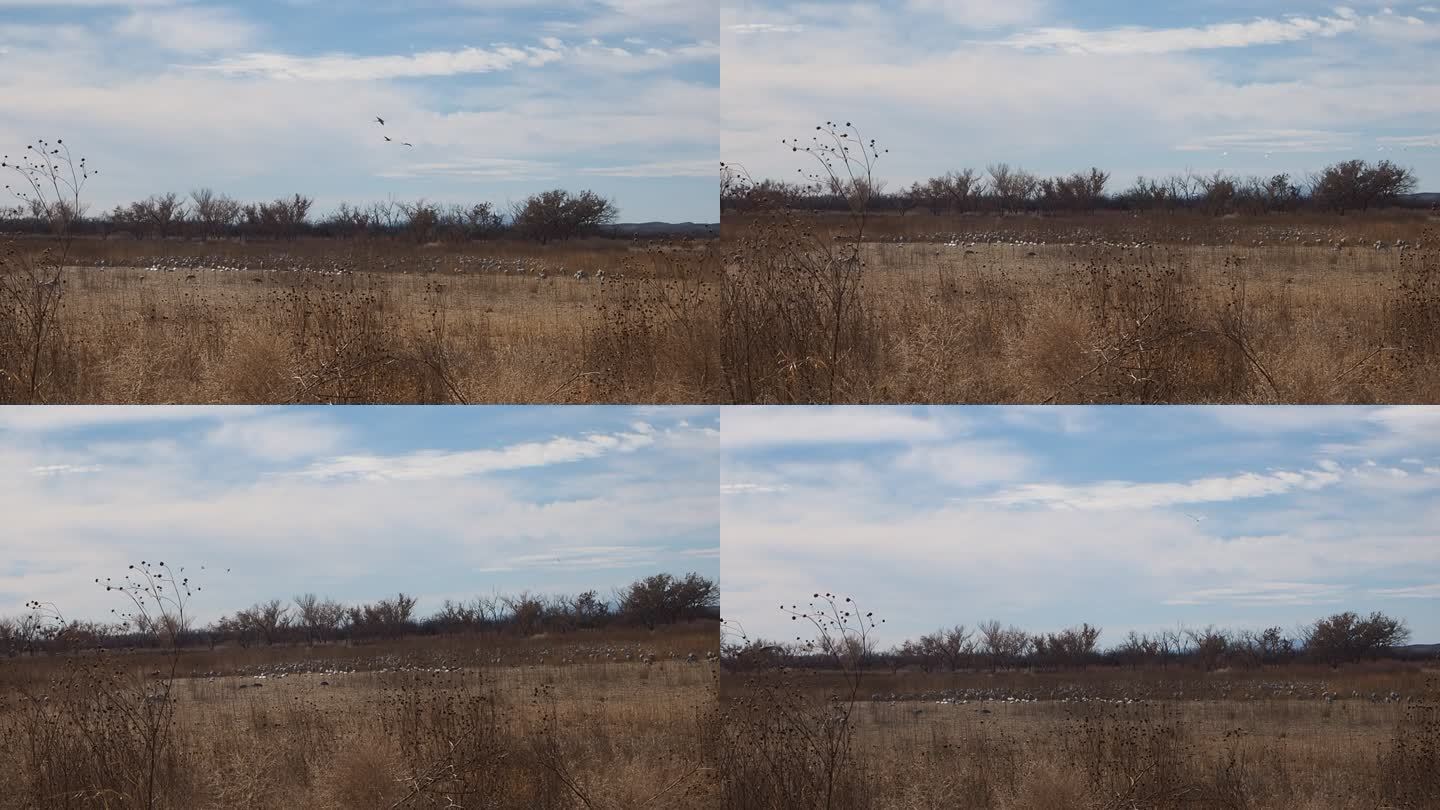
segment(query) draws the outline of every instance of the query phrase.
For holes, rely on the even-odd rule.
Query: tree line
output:
[[[1032,633],[991,619],[971,627],[962,624],[945,627],[883,650],[878,648],[835,650],[755,639],[726,644],[722,650],[728,664],[739,668],[780,664],[788,666],[824,666],[838,654],[879,667],[912,667],[927,671],[1031,669],[1036,670],[1082,669],[1094,665],[1134,668],[1184,666],[1210,671],[1226,667],[1250,668],[1304,661],[1333,665],[1398,656],[1395,649],[1411,637],[1405,621],[1375,611],[1367,616],[1345,611],[1304,624],[1291,634],[1278,626],[1260,630],[1232,630],[1212,626],[1141,633],[1133,631],[1109,647],[1100,646],[1101,628],[1084,623],[1054,633]],[[827,643],[848,645],[860,643],[855,635],[838,635]]]
[[[231,643],[244,647],[300,643],[311,644],[421,636],[490,633],[520,636],[621,626],[642,626],[650,628],[719,616],[719,583],[693,572],[682,577],[662,573],[638,579],[607,597],[594,589],[573,595],[516,594],[479,597],[466,601],[446,600],[434,613],[422,616],[416,610],[418,598],[404,593],[375,601],[349,604],[308,592],[289,599],[269,599],[225,615],[205,626],[193,626],[176,611],[123,613],[116,622],[66,620],[48,606],[37,602],[27,615],[0,619],[0,653],[11,656],[101,647],[212,646]]]
[[[1301,178],[1283,172],[1268,177],[1231,175],[1219,170],[1211,174],[1184,173],[1161,178],[1138,177],[1128,189],[1113,189],[1110,174],[1097,168],[1062,176],[1044,177],[1006,163],[992,164],[983,172],[968,168],[950,172],[889,191],[882,180],[830,176],[821,182],[795,183],[767,179],[759,182],[740,181],[731,174],[722,179],[722,210],[747,211],[776,206],[815,211],[850,211],[859,206],[871,211],[951,213],[1091,212],[1101,210],[1160,211],[1192,210],[1208,214],[1292,212],[1304,209],[1344,213],[1398,205],[1419,186],[1413,170],[1382,159],[1377,164],[1358,159],[1338,162]]]
[[[66,230],[77,235],[128,234],[138,238],[171,238],[212,239],[246,237],[288,239],[302,236],[348,238],[367,236],[410,239],[420,243],[479,240],[510,236],[548,243],[598,234],[619,218],[616,203],[590,190],[574,193],[561,189],[539,192],[503,208],[488,202],[469,204],[443,204],[422,199],[411,202],[391,200],[360,205],[342,203],[327,216],[316,217],[313,199],[300,193],[263,202],[245,202],[209,188],[199,188],[186,195],[169,192],[117,206],[107,213],[93,216],[70,201],[28,197],[18,207],[0,211],[0,232],[43,234]]]

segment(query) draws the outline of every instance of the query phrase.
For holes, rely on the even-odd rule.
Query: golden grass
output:
[[[0,705],[0,769],[8,776],[0,807],[173,807],[177,808],[360,807],[632,808],[646,805],[693,809],[716,805],[711,739],[716,707],[714,665],[702,657],[689,662],[686,650],[716,651],[718,640],[713,621],[645,636],[596,634],[509,642],[488,638],[411,639],[374,647],[274,648],[183,653],[172,691],[174,725],[153,790],[138,778],[140,757],[123,755],[125,750],[142,748],[124,715],[153,703],[169,656],[153,652],[0,661],[7,687]],[[656,662],[594,659],[590,653],[621,646],[649,649]]]
[[[1440,806],[1440,674],[1409,667],[1387,670],[1413,689],[1400,702],[1346,697],[1333,701],[1272,696],[1268,699],[1116,697],[1134,690],[1135,673],[1075,672],[1073,680],[1090,692],[1111,690],[1106,700],[958,701],[919,697],[936,682],[927,676],[867,677],[867,692],[878,685],[910,691],[909,700],[860,700],[854,711],[848,755],[829,804],[813,800],[796,806],[843,808],[1187,808],[1428,808]],[[833,697],[843,677],[794,672],[747,678],[726,674],[724,692],[727,807],[776,809],[800,795],[817,768],[802,755],[804,735],[794,732],[836,712]],[[1193,681],[1212,677],[1182,670],[1146,673],[1142,681],[1163,692],[1193,689]],[[1022,692],[1035,687],[1036,677],[1025,673],[969,674],[951,676]],[[1254,680],[1306,683],[1325,674],[1287,667],[1242,676]],[[1330,689],[1350,678],[1344,671],[1327,673]],[[1356,683],[1372,682],[1374,671],[1363,671]],[[1054,672],[1050,680],[1063,684],[1067,676]],[[1242,677],[1223,672],[1216,677],[1238,681]]]
[[[714,262],[705,243],[642,244],[614,243],[540,247],[506,243],[469,247],[306,241],[288,243],[80,242],[73,249],[75,265],[62,273],[63,299],[45,347],[34,401],[48,403],[474,403],[697,402],[717,399],[713,304]],[[14,357],[0,357],[0,369],[23,369],[32,348],[23,334],[10,343]],[[24,402],[29,380],[11,380],[9,399]],[[649,319],[637,324],[635,310]]]
[[[1424,215],[1377,219],[1301,216],[1236,220],[1166,216],[875,218],[858,248],[858,291],[826,318],[795,319],[793,315],[835,300],[833,293],[850,249],[843,217],[795,215],[766,218],[751,216],[726,221],[727,291],[746,305],[742,339],[729,339],[723,355],[730,375],[745,380],[743,399],[766,402],[1099,403],[1440,403],[1440,230]],[[809,277],[809,283],[781,289],[776,277]]]

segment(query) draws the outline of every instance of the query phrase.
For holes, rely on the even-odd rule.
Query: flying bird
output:
[[[392,139],[388,136],[384,136],[385,143],[386,142],[392,142]]]
[[[1206,519],[1205,516],[1199,516],[1193,515],[1189,513],[1181,513],[1183,514],[1198,523],[1199,523]]]
[[[413,144],[406,142],[402,143],[402,145],[406,147],[410,147],[413,148]]]
[[[386,122],[385,121],[382,117],[377,116],[375,120],[382,126],[384,126]]]

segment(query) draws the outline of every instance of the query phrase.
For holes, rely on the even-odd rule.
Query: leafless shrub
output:
[[[8,155],[0,159],[0,172],[14,175],[19,186],[8,183],[3,187],[20,203],[19,211],[43,218],[58,239],[58,246],[34,254],[11,242],[0,252],[0,403],[35,403],[45,401],[53,390],[61,387],[66,366],[73,361],[74,348],[67,340],[60,317],[65,290],[65,271],[73,242],[73,228],[86,211],[81,194],[93,171],[82,156],[77,161],[63,139],[52,143],[43,139],[27,146],[23,155],[12,161]]]

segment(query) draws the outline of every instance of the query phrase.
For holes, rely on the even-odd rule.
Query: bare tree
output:
[[[203,236],[207,239],[214,237],[219,232],[234,225],[239,220],[243,207],[240,202],[206,187],[193,190],[190,194],[194,220],[202,226]]]
[[[345,615],[345,606],[334,600],[321,598],[312,592],[293,597],[300,625],[306,632],[308,641],[313,644],[317,641],[322,641],[331,636],[337,631]]]
[[[1031,645],[1031,636],[1023,630],[1014,626],[1004,627],[997,619],[981,622],[977,627],[980,650],[989,658],[992,671],[1017,663]]]

